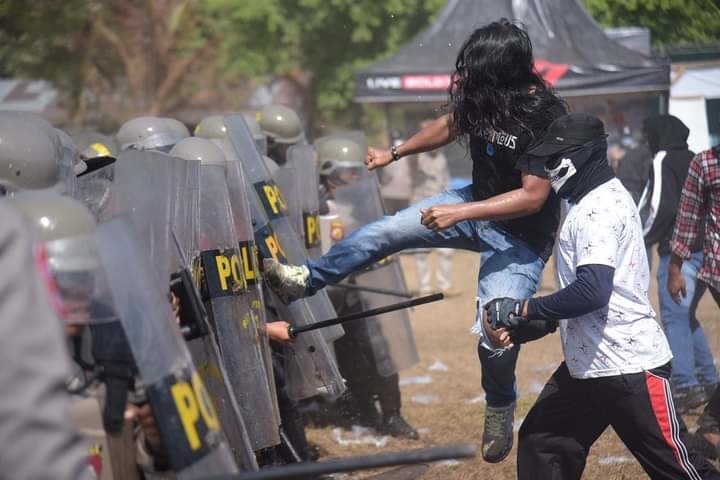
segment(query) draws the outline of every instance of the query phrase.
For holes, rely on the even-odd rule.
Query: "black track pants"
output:
[[[670,364],[646,372],[581,380],[570,377],[564,361],[550,379],[526,417],[520,430],[518,452],[518,478],[538,480],[547,479],[558,480],[581,479],[590,447],[607,427],[611,426],[652,479],[683,479],[720,478],[718,472],[702,457],[689,452],[683,440],[687,432],[681,418],[675,412],[669,386]]]

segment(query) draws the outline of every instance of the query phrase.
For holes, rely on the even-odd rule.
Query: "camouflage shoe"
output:
[[[305,266],[284,265],[274,259],[263,259],[263,265],[264,279],[269,287],[280,299],[283,303],[288,304],[295,300],[307,296],[306,291],[308,285],[309,275],[309,269]]]
[[[512,449],[514,433],[513,431],[514,421],[514,414],[516,405],[514,401],[513,403],[505,407],[486,407],[484,429],[482,441],[482,455],[484,460],[489,463],[496,463],[500,462],[506,458]]]

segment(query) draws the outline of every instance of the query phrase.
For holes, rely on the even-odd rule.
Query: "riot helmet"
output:
[[[295,111],[285,106],[276,104],[271,104],[266,106],[258,113],[257,118],[260,130],[267,138],[267,150],[266,155],[272,159],[277,165],[282,166],[286,163],[287,157],[287,150],[289,146],[301,142],[304,138],[304,132],[300,119]],[[248,127],[252,130],[252,125],[248,123]]]
[[[330,187],[336,187],[341,185],[353,183],[359,179],[364,171],[365,167],[364,162],[365,155],[361,147],[355,142],[349,139],[341,137],[332,137],[316,145],[318,156],[320,178],[323,183]]]
[[[194,129],[194,136],[207,139],[217,139],[224,138],[226,134],[226,128],[224,124],[224,117],[220,115],[213,115],[203,118]]]
[[[168,118],[143,116],[144,117],[137,117],[126,122],[121,126],[116,136],[118,142],[121,150],[132,148],[139,150],[154,150],[167,151],[175,144],[187,136],[189,136],[187,129],[179,122]]]
[[[79,151],[81,160],[92,163],[96,159],[115,159],[118,154],[118,148],[117,144],[113,138],[97,132],[87,131],[72,135]]]
[[[288,107],[277,104],[270,104],[263,107],[257,116],[257,122],[261,132],[271,140],[278,143],[287,144],[292,144],[300,142],[304,138],[304,133],[301,121],[296,112]]]
[[[41,192],[22,192],[10,198],[10,204],[24,215],[32,227],[34,239],[37,243],[36,254],[37,265],[44,280],[53,306],[58,314],[67,326],[80,325],[113,317],[108,310],[109,302],[100,299],[108,295],[100,260],[97,253],[94,237],[96,223],[92,214],[86,207],[76,200],[48,191]],[[102,303],[106,308],[97,308]]]
[[[55,129],[47,122],[38,116],[19,112],[1,112],[0,117],[0,196],[22,190],[33,190],[51,188],[57,185],[61,177],[61,167],[63,156],[63,149]]]
[[[190,136],[190,133],[186,125],[180,121],[174,118],[168,117],[163,117],[167,122],[171,129],[175,132],[182,138],[186,138]]]
[[[186,160],[199,160],[202,165],[211,165],[225,167],[227,163],[226,157],[221,149],[208,139],[196,137],[190,137],[180,141],[170,150],[169,155]]]

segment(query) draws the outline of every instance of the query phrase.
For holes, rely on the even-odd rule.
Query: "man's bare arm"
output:
[[[451,128],[450,121],[450,115],[446,114],[439,118],[430,122],[424,127],[397,148],[398,153],[401,157],[434,150],[448,144],[456,138]],[[389,150],[381,149],[369,148],[365,163],[369,170],[384,166],[392,162],[392,156]]]
[[[442,230],[464,220],[506,220],[530,215],[536,213],[542,208],[550,193],[551,187],[549,180],[527,173],[522,173],[522,187],[490,198],[485,200],[453,205],[436,205],[423,211],[421,222],[427,227],[433,230]]]
[[[490,198],[482,201],[468,203],[461,205],[464,219],[501,220],[506,220],[531,215],[541,210],[551,191],[551,185],[549,180],[527,173],[522,174],[522,187]]]
[[[446,114],[430,122],[401,145],[397,147],[398,152],[401,157],[425,152],[434,150],[446,145],[455,139],[455,135],[452,132],[450,121],[450,114]]]

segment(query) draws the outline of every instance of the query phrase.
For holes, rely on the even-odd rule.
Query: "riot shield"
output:
[[[141,376],[147,399],[150,404],[173,471],[181,478],[196,479],[212,474],[232,473],[238,470],[222,430],[225,426],[218,415],[186,348],[162,288],[158,284],[133,229],[132,221],[126,217],[120,217],[98,226],[96,233],[98,252],[106,272],[115,307],[120,319],[124,333]],[[256,468],[252,458],[247,458],[248,466]]]
[[[101,168],[81,174],[76,179],[73,191],[71,196],[80,201],[88,207],[95,217],[98,223],[109,219],[111,215],[111,203],[110,198],[111,192],[111,188],[114,178],[115,163],[112,163]]]
[[[381,375],[386,376],[396,373],[417,363],[419,359],[407,310],[401,310],[366,321],[366,325],[378,371]],[[341,225],[336,240],[351,233],[361,226],[382,218],[384,210],[375,173],[366,171],[353,183],[337,187],[333,193],[334,198],[328,202],[331,213],[338,215],[334,222]],[[352,276],[349,280],[360,286],[376,287],[403,292],[407,291],[401,267],[396,258],[391,256]],[[375,308],[389,303],[402,301],[402,298],[364,291],[358,291],[365,309]]]
[[[199,259],[202,273],[201,288],[219,344],[221,355],[240,406],[254,450],[280,444],[278,415],[274,410],[274,405],[260,342],[259,331],[238,246],[238,235],[235,227],[227,184],[226,167],[217,165],[202,165],[200,171],[200,252]]]
[[[121,153],[117,162],[116,175],[112,187],[112,211],[129,213],[138,232],[142,248],[147,254],[158,285],[162,285],[165,293],[169,292],[169,280],[172,272],[177,271],[181,262],[170,237],[174,233],[188,258],[195,252],[199,203],[199,163],[174,158],[158,152],[128,150]],[[188,344],[194,363],[217,409],[222,426],[237,462],[245,468],[256,468],[256,464],[239,404],[229,383],[226,369],[220,359],[220,351],[211,331],[205,336],[191,340]]]
[[[249,131],[241,115],[225,116],[227,136],[222,142],[229,161],[241,162],[246,181],[254,227],[255,240],[262,256],[295,263],[303,263],[307,258],[307,253],[292,227],[286,215],[286,203],[278,186],[271,178],[263,161],[256,149]],[[288,395],[294,399],[308,398],[320,394],[333,398],[338,396],[346,389],[332,353],[322,334],[314,332],[304,338],[300,338],[288,348],[290,353],[286,366],[288,373]],[[281,317],[292,324],[303,325],[331,317],[324,317],[334,310],[326,296],[327,307],[316,316],[307,299],[298,300],[286,306],[273,295],[269,298]]]
[[[308,252],[304,256],[303,262],[308,258],[318,258],[320,250],[319,213],[319,174],[315,158],[316,154],[313,148],[306,144],[298,144],[289,148],[287,153],[288,159],[285,165],[277,170],[274,176],[287,207],[287,217],[294,232],[302,238],[302,247]],[[318,321],[334,317],[336,313],[326,290],[322,290],[306,300]],[[322,330],[322,334],[331,345],[344,334],[344,330],[339,324]]]
[[[257,254],[258,250],[255,242],[251,211],[249,203],[244,175],[239,163],[235,161],[228,161],[226,176],[230,203],[238,241],[238,249],[240,256],[240,262],[247,285],[246,293],[252,312],[255,318],[258,339],[267,376],[267,380],[273,405],[272,409],[276,416],[278,424],[280,423],[280,413],[277,401],[277,393],[273,370],[271,349],[265,326],[267,322],[265,304],[263,296]],[[211,140],[222,149],[223,149],[222,140]],[[223,151],[227,156],[227,152]]]
[[[289,216],[294,228],[301,236],[310,257],[316,260],[320,255],[320,239],[318,219],[319,213],[319,173],[316,158],[317,154],[311,146],[306,144],[290,146],[287,153],[287,164],[280,170],[287,170],[292,176],[284,175],[278,178],[278,183],[286,198],[292,197],[294,201],[289,201]]]

